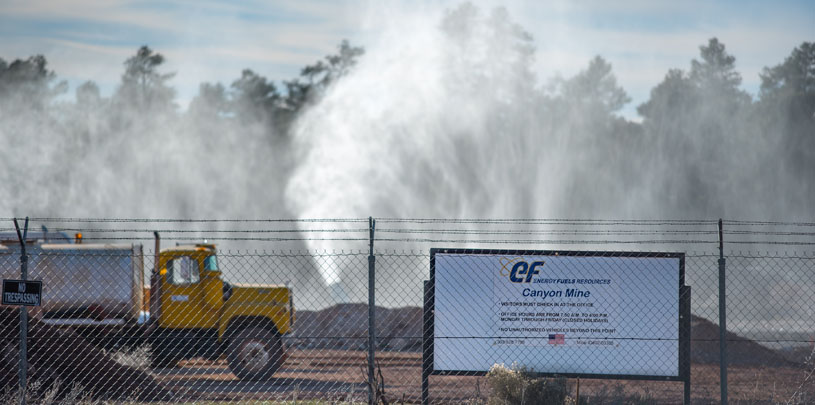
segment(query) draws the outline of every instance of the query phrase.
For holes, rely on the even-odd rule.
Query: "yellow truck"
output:
[[[150,344],[152,367],[173,367],[180,360],[197,357],[216,360],[224,356],[233,374],[244,380],[260,380],[270,378],[284,362],[286,354],[282,337],[291,332],[294,315],[292,291],[285,285],[246,285],[229,283],[223,279],[214,244],[198,244],[160,249],[156,234],[156,256],[148,278],[145,273],[143,247],[138,244],[45,243],[33,239],[27,247],[29,258],[29,279],[43,281],[42,306],[37,310],[43,322],[72,329],[95,343],[107,346]],[[10,243],[0,245],[0,271],[4,278],[19,278],[19,250]]]

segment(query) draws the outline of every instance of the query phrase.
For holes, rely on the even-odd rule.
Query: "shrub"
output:
[[[566,378],[562,377],[554,378],[541,378],[534,371],[515,364],[509,369],[502,364],[493,366],[487,375],[487,380],[491,390],[488,402],[491,405],[556,404],[563,404],[575,402],[569,395],[571,388]]]

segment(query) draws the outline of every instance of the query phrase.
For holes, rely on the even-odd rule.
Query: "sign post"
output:
[[[26,250],[26,243],[29,218],[26,217],[22,233],[16,218],[14,220],[14,224],[21,247],[21,280],[3,280],[3,291],[2,304],[7,305],[19,305],[20,317],[20,329],[19,334],[20,338],[19,385],[20,404],[25,405],[26,390],[27,366],[27,344],[28,314],[26,306],[39,306],[41,301],[41,282],[37,281],[31,282],[27,281],[28,274],[28,256]]]

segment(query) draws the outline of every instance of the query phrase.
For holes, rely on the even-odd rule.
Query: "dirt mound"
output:
[[[166,401],[172,399],[172,395],[145,372],[115,362],[98,349],[73,332],[42,323],[35,317],[30,317],[28,333],[28,354],[29,368],[28,381],[33,382],[38,381],[44,386],[49,386],[55,381],[59,381],[60,386],[66,394],[73,386],[82,386],[82,394],[97,399],[117,400],[128,399],[143,401],[157,400]],[[18,355],[19,313],[16,308],[0,307],[0,334],[2,346],[2,372],[0,376],[4,387],[12,387],[16,389],[19,359]]]
[[[318,311],[298,311],[295,326],[294,338],[290,343],[295,347],[306,349],[325,349],[364,350],[367,344],[368,308],[366,304],[340,304]],[[416,307],[390,308],[377,307],[376,317],[377,339],[377,350],[396,351],[420,351],[422,331],[422,308]],[[788,360],[779,353],[733,333],[727,332],[729,364],[734,365],[779,367],[784,366],[796,367],[800,364]],[[718,325],[698,316],[693,316],[691,322],[691,363],[711,364],[719,362],[719,336]]]
[[[729,331],[726,332],[728,364],[742,366],[796,367],[801,365],[801,363],[792,362],[779,353]],[[719,325],[708,320],[694,315],[691,319],[691,363],[712,364],[718,364],[720,359],[719,340]]]
[[[364,304],[340,304],[318,311],[298,311],[296,315],[295,330],[291,344],[296,347],[303,348],[339,349],[344,350],[363,350],[367,347],[368,315],[368,306]],[[422,309],[415,307],[391,308],[376,307],[377,350],[394,351],[421,351]]]

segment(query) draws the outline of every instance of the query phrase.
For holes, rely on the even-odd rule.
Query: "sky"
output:
[[[67,80],[70,88],[65,97],[73,97],[75,87],[90,79],[97,83],[105,96],[113,93],[123,71],[123,62],[145,44],[166,57],[165,72],[177,72],[170,83],[177,91],[177,103],[185,109],[202,82],[232,83],[246,67],[278,83],[296,77],[302,67],[334,52],[343,38],[362,48],[374,42],[394,20],[415,17],[441,19],[445,10],[457,6],[461,1],[423,1],[317,0],[247,1],[205,0],[201,1],[49,0],[0,0],[0,57],[8,61],[42,53],[60,80]],[[636,106],[648,100],[650,91],[673,68],[688,70],[692,59],[698,58],[699,47],[715,36],[726,45],[728,52],[736,57],[737,70],[743,75],[743,89],[756,96],[762,68],[777,65],[804,41],[815,41],[815,2],[810,0],[788,1],[659,1],[637,0],[613,2],[599,0],[579,1],[484,1],[472,1],[484,12],[496,6],[506,6],[512,19],[532,34],[537,49],[536,72],[542,84],[555,76],[570,77],[586,67],[593,56],[600,55],[611,63],[618,82],[633,99],[620,113],[627,118],[638,121]]]

